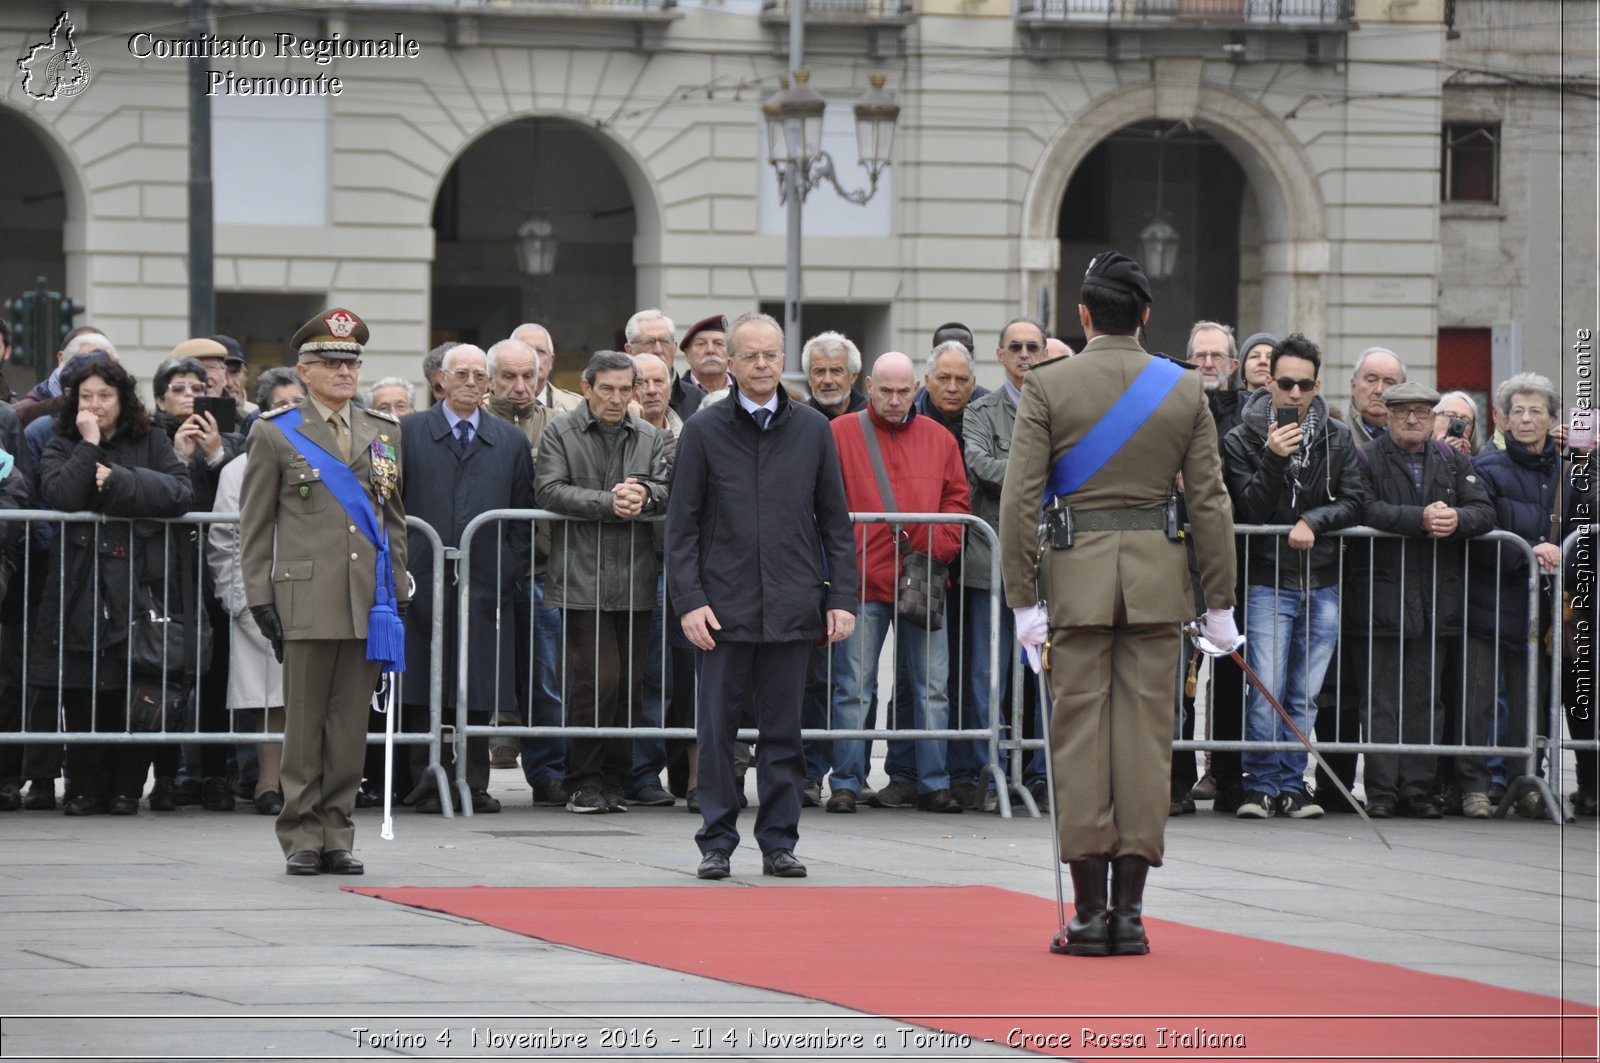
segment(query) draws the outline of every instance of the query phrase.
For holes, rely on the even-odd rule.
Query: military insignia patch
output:
[[[324,318],[324,323],[327,327],[329,334],[338,339],[347,339],[353,332],[357,323],[356,318],[347,311],[340,309]]]

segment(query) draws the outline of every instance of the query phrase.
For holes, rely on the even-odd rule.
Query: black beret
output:
[[[1149,306],[1153,301],[1147,277],[1137,262],[1116,251],[1106,251],[1092,258],[1084,276],[1083,285],[1085,289],[1093,287],[1132,295],[1141,306]]]
[[[236,364],[241,365],[248,364],[238,341],[229,336],[220,334],[209,338],[220,344],[227,350],[225,364],[232,365]]]

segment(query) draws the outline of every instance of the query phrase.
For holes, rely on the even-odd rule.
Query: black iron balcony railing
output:
[[[1301,26],[1340,26],[1352,23],[1354,18],[1354,0],[1018,0],[1018,18],[1028,21],[1107,22],[1125,25],[1194,24],[1255,26],[1266,25]]]
[[[904,21],[910,18],[913,8],[912,0],[805,0],[805,17],[808,22],[863,22],[879,20],[890,21]],[[789,0],[763,0],[763,17],[769,18],[776,14],[788,15]]]

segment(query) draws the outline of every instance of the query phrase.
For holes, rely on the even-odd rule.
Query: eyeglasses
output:
[[[1303,393],[1309,393],[1316,388],[1317,383],[1316,379],[1295,379],[1284,377],[1275,379],[1276,386],[1284,393],[1291,393],[1297,388]]]
[[[1012,341],[1006,345],[1006,349],[1013,354],[1020,354],[1024,349],[1030,353],[1037,353],[1042,349],[1042,345],[1036,342],[1030,341]]]
[[[750,364],[758,362],[775,363],[781,363],[784,359],[784,351],[741,351],[737,357],[738,362]]]
[[[353,359],[320,359],[315,363],[334,372],[338,372],[342,369],[348,369],[354,373],[362,364],[362,359],[357,358]]]
[[[1197,364],[1203,364],[1208,362],[1221,363],[1231,360],[1229,355],[1224,352],[1195,352],[1193,356],[1193,361]]]
[[[168,393],[179,395],[203,395],[206,390],[205,384],[191,383],[169,383],[166,389]]]
[[[486,372],[479,370],[458,370],[450,372],[450,376],[456,381],[462,383],[470,382],[481,383],[486,383],[490,377]]]
[[[1402,410],[1396,409],[1391,410],[1392,414],[1404,421],[1422,421],[1431,417],[1433,412],[1430,406],[1413,406]]]
[[[674,340],[670,337],[662,337],[651,339],[642,339],[637,342],[636,346],[643,349],[671,349],[674,345]]]

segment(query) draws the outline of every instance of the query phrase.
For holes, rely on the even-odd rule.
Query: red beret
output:
[[[697,334],[706,331],[717,331],[726,334],[728,330],[728,321],[724,315],[713,315],[696,322],[687,332],[680,343],[680,349],[686,350]]]

